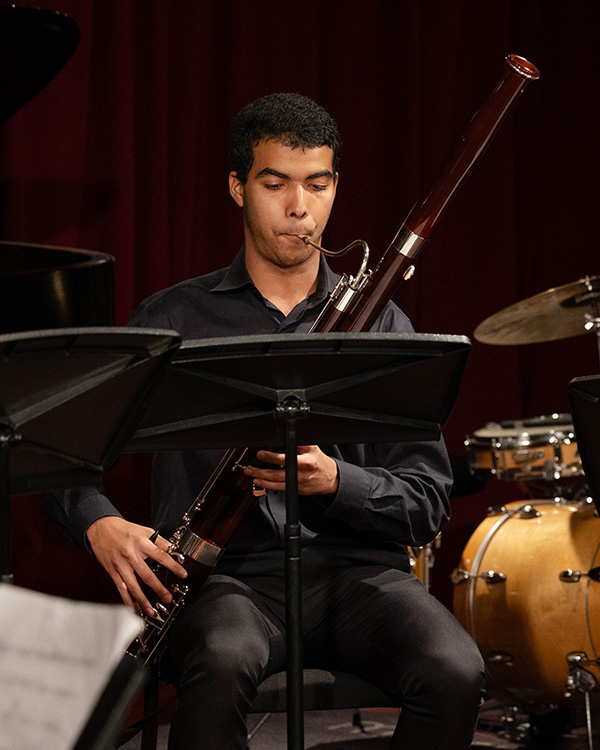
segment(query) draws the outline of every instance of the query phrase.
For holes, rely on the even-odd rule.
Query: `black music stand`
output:
[[[288,711],[288,749],[298,750],[304,747],[301,636],[300,528],[297,483],[297,446],[304,444],[391,442],[437,439],[457,396],[471,342],[464,336],[454,336],[378,333],[316,333],[248,336],[185,342],[170,364],[157,396],[125,451],[164,450],[225,447],[286,447],[286,592]]]
[[[179,336],[173,331],[100,327],[66,328],[1,335],[0,340],[0,547],[1,582],[13,582],[10,548],[10,495],[101,483],[103,472],[115,463],[151,401],[158,384],[158,379],[180,342]]]
[[[577,445],[587,483],[597,510],[600,512],[600,375],[573,378],[569,384],[568,393],[572,409],[573,424],[577,440]]]

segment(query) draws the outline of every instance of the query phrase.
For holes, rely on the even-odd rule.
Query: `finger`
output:
[[[130,569],[124,569],[119,572],[121,576],[123,585],[120,590],[122,598],[128,597],[131,601],[131,607],[134,608],[134,599],[139,605],[149,616],[156,617],[156,610],[147,597],[139,583],[137,578]],[[138,571],[137,575],[150,587],[154,589],[148,580],[144,580]],[[157,579],[156,580],[157,585],[165,590]],[[152,575],[150,570],[147,571]]]
[[[159,537],[148,556],[150,558],[158,563],[179,577],[184,578],[187,576],[187,572],[185,568],[177,562],[175,558],[167,552],[172,547],[167,541]]]
[[[112,577],[123,602],[127,607],[131,608],[134,612],[139,613],[140,607],[139,603],[133,600],[130,595],[126,582],[116,573],[110,577]]]
[[[257,453],[257,457],[260,461],[282,467],[285,465],[285,454],[283,453],[262,450]]]
[[[155,546],[164,551],[167,552],[171,546],[171,543],[159,535],[154,542]]]
[[[248,466],[244,468],[244,473],[248,476],[250,476],[254,479],[255,483],[266,487],[265,482],[280,484],[285,484],[285,471],[281,469],[261,469],[257,467]]]

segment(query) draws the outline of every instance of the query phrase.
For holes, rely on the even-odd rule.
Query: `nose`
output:
[[[291,189],[288,192],[288,216],[298,219],[301,219],[306,217],[308,213],[308,209],[306,201],[306,192],[301,184],[294,186],[290,186]]]

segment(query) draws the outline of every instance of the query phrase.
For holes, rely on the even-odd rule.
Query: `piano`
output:
[[[0,241],[0,334],[63,327],[114,325],[114,258],[108,254],[79,249]],[[0,9],[0,125],[28,102],[63,68],[77,47],[80,35],[76,22],[68,16],[52,10],[7,6]]]

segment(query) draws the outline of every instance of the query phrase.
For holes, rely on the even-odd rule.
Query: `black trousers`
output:
[[[355,551],[307,547],[303,551],[303,636],[304,666],[351,672],[396,695],[402,708],[390,749],[464,750],[471,745],[484,685],[484,667],[476,645],[450,612],[438,602],[412,573],[369,562]],[[246,719],[260,683],[269,675],[285,668],[284,578],[282,552],[252,555],[234,576],[214,574],[180,614],[171,634],[169,653],[179,673],[178,700],[169,738],[169,750],[243,750],[246,746]]]

